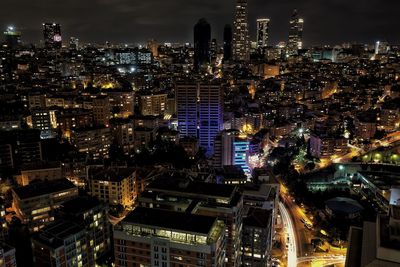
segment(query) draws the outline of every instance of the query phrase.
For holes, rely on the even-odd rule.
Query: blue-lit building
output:
[[[237,139],[233,143],[233,165],[240,166],[246,174],[250,174],[250,169],[248,165],[249,147],[249,142],[250,141]]]
[[[213,155],[214,151],[214,141],[216,136],[223,129],[223,91],[220,84],[208,83],[189,83],[185,84],[178,84],[176,87],[176,99],[178,126],[180,137],[196,137],[199,142],[199,146],[206,150],[206,155],[209,156]]]

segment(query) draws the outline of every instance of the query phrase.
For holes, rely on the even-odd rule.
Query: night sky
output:
[[[70,36],[75,36],[85,42],[102,42],[106,41],[117,42],[144,42],[152,38],[162,41],[179,42],[192,42],[192,29],[197,20],[202,17],[206,18],[212,25],[212,36],[221,41],[224,24],[233,22],[235,0],[57,0],[0,0],[0,27],[5,29],[7,25],[16,25],[23,33],[23,42],[37,42],[42,39],[41,28],[41,23],[45,21],[55,21],[61,23],[64,40]],[[304,33],[304,39],[305,45],[338,44],[345,42],[373,42],[377,40],[386,40],[392,43],[400,43],[400,0],[249,0],[249,20],[252,39],[255,39],[255,20],[259,17],[269,17],[271,21],[270,27],[271,43],[275,44],[279,41],[287,39],[288,27],[288,21],[292,10],[296,7],[305,20]]]

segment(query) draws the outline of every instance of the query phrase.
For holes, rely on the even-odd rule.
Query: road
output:
[[[288,259],[287,264],[289,267],[293,267],[297,266],[297,240],[296,242],[297,237],[295,233],[295,228],[293,224],[292,219],[287,210],[285,206],[282,202],[279,202],[279,209],[285,229],[286,229],[287,238],[286,242],[287,246],[287,251]]]

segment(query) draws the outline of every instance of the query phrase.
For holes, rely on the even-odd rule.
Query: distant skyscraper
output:
[[[44,23],[43,26],[43,31],[45,46],[48,49],[60,49],[62,45],[61,31],[61,27],[60,24],[54,23]]]
[[[218,46],[217,41],[214,37],[214,39],[212,39],[210,46],[210,56],[212,61],[215,61],[216,58],[218,53]]]
[[[224,60],[227,61],[231,59],[232,57],[232,37],[233,39],[232,29],[231,25],[227,24],[226,24],[224,28],[223,41],[224,56]]]
[[[70,37],[69,45],[70,49],[74,50],[78,50],[79,48],[79,39],[75,37]]]
[[[236,5],[235,18],[234,22],[233,43],[233,55],[235,60],[249,60],[250,56],[250,46],[248,21],[247,0],[237,0]]]
[[[292,55],[296,54],[298,49],[302,49],[303,43],[303,39],[302,41],[303,35],[303,28],[304,20],[298,16],[298,12],[295,8],[291,17],[290,22],[290,26],[288,43],[287,47],[289,56],[290,55]]]
[[[4,33],[6,43],[9,47],[14,48],[18,47],[21,43],[21,33],[11,26],[10,25]]]
[[[267,18],[263,18],[261,19],[257,19],[257,48],[259,49],[263,49],[267,47],[268,46],[269,30],[269,24],[270,20]]]
[[[211,31],[211,27],[209,23],[203,18],[198,21],[198,22],[194,27],[194,64],[195,68],[199,68],[201,65],[205,64],[210,63],[210,49]]]
[[[219,84],[207,83],[191,83],[189,84],[178,84],[176,87],[176,99],[178,122],[178,127],[181,137],[189,136],[198,138],[200,146],[206,150],[206,154],[209,156],[213,154],[215,136],[222,130],[223,120],[223,94],[221,86]]]

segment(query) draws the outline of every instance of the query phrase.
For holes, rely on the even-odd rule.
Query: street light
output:
[[[343,165],[339,165],[339,170],[342,171],[345,169]]]

